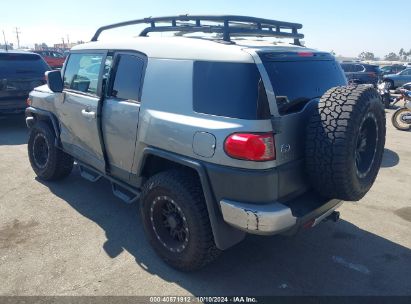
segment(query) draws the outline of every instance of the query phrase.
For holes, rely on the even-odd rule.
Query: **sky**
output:
[[[80,40],[89,41],[98,27],[113,23],[152,16],[188,14],[225,14],[246,15],[304,24],[301,32],[305,35],[304,41],[306,46],[325,51],[333,51],[338,55],[355,57],[363,51],[370,51],[380,58],[391,52],[398,53],[400,48],[411,50],[411,0],[392,0],[388,1],[372,0],[273,0],[269,1],[257,0],[226,0],[191,1],[183,0],[153,0],[149,1],[127,0],[106,1],[102,0],[84,0],[58,1],[44,0],[38,1],[22,0],[6,1],[2,0],[0,12],[0,30],[4,31],[7,41],[17,45],[15,27],[20,28],[20,45],[33,47],[35,43],[45,42],[49,45],[62,42],[63,36],[66,42],[68,36],[71,43]],[[101,39],[117,39],[138,34],[137,28],[125,28],[102,35]],[[3,43],[2,33],[0,32],[1,43]]]

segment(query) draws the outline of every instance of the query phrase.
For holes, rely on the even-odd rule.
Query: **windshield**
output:
[[[0,78],[29,78],[33,77],[40,78],[44,77],[44,73],[50,69],[44,61],[39,55],[31,54],[2,53],[0,56]]]
[[[280,114],[285,114],[291,112],[297,111],[303,107],[309,100],[320,97],[329,89],[336,86],[346,85],[347,81],[343,72],[339,64],[334,59],[326,60],[320,60],[309,57],[296,59],[295,55],[290,57],[288,62],[283,56],[282,60],[265,60],[263,56],[263,62],[268,74],[275,93]]]

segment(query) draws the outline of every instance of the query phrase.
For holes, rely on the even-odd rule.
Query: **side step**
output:
[[[78,166],[79,166],[80,173],[82,177],[91,182],[95,182],[99,180],[102,176],[101,174],[95,171],[85,167],[84,166],[79,164]]]
[[[130,186],[122,182],[121,182],[110,176],[101,174],[96,170],[78,162],[77,162],[80,172],[81,176],[87,180],[91,182],[97,182],[101,177],[105,177],[111,182],[113,194],[120,199],[126,203],[129,204],[133,203],[139,199],[141,191]]]
[[[117,197],[122,200],[126,203],[129,204],[133,203],[139,199],[140,195],[140,191],[138,191],[127,186],[127,188],[117,183],[118,182],[111,181],[113,194]]]

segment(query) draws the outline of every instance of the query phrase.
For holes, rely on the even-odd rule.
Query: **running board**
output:
[[[120,185],[117,183],[113,181],[111,181],[113,194],[117,197],[122,200],[126,203],[129,204],[133,203],[139,199],[140,195],[140,191],[138,191],[129,187],[125,188],[127,187]]]
[[[102,176],[102,175],[95,171],[87,168],[82,165],[79,164],[79,168],[81,176],[85,179],[91,182],[95,182],[99,180]]]
[[[87,180],[93,182],[97,182],[101,177],[105,177],[107,179],[111,182],[113,194],[120,199],[126,203],[129,204],[133,203],[139,199],[140,195],[140,191],[108,175],[101,174],[95,169],[88,166],[77,161],[81,176]]]

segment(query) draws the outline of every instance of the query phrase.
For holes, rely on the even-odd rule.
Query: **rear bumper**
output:
[[[342,201],[335,199],[323,202],[317,199],[317,195],[308,194],[300,197],[290,202],[284,203],[276,202],[268,204],[259,205],[247,203],[224,200],[220,200],[220,206],[224,221],[232,226],[251,234],[269,235],[287,232],[295,232],[302,226],[310,223],[310,227],[315,226],[329,215],[342,204]]]

